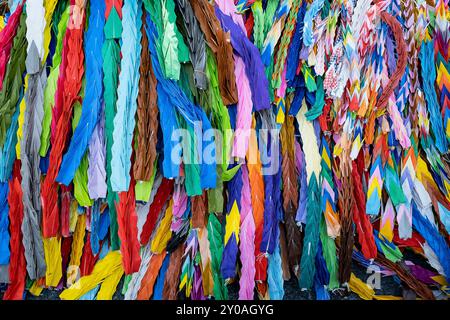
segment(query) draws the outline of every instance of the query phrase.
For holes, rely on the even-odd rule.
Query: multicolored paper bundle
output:
[[[371,280],[392,277],[403,289],[404,297],[422,299],[446,299],[450,293],[450,12],[448,0],[212,0],[13,0],[0,6],[0,281],[4,299],[24,299],[27,293],[38,296],[45,290],[57,290],[61,299],[108,300],[120,289],[125,299],[229,299],[230,283],[238,286],[238,299],[284,299],[284,281],[297,279],[299,290],[310,290],[318,300],[331,300],[331,292],[354,293],[363,299],[400,299],[383,295]],[[356,276],[355,267],[366,269],[368,277]]]

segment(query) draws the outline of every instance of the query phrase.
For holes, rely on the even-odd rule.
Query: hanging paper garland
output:
[[[450,42],[448,1],[438,0],[432,5],[424,1],[234,0],[59,0],[14,0],[5,5],[5,16],[0,18],[0,283],[7,286],[2,299],[24,299],[26,290],[37,297],[48,289],[57,290],[61,299],[102,300],[121,292],[126,300],[229,299],[238,285],[238,299],[284,299],[285,281],[295,277],[301,289],[311,291],[318,300],[331,300],[337,288],[342,293],[352,292],[362,299],[401,299],[366,286],[355,274],[356,268],[375,268],[380,275],[401,280],[400,287],[422,299],[436,299],[447,296],[450,277],[450,169],[448,158],[450,139]]]

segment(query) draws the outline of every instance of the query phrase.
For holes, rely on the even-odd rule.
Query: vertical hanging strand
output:
[[[247,68],[242,57],[235,53],[233,55],[235,63],[234,70],[236,81],[236,85],[238,96],[236,130],[233,146],[232,155],[240,158],[244,158],[247,151],[249,135],[248,132],[251,126],[252,120],[252,111],[253,105],[251,97],[251,89],[249,79],[246,72],[248,72]],[[237,27],[238,25],[244,33],[245,29],[242,17],[235,13],[236,8],[235,7],[233,1],[227,0],[216,1],[217,6],[216,13],[220,9],[223,13],[232,17]],[[238,34],[234,31],[230,30],[231,33]],[[223,27],[223,21],[221,21]],[[240,30],[236,28],[236,31]]]
[[[281,33],[284,28],[285,22],[291,8],[292,1],[286,0],[280,0],[278,8],[276,12],[269,30],[266,35],[261,53],[263,63],[266,67],[270,65],[272,56],[274,52],[276,46],[281,36]]]
[[[52,28],[56,29],[55,50],[53,54],[51,65],[44,94],[44,116],[42,124],[41,143],[39,152],[41,157],[46,157],[49,148],[52,124],[57,119],[53,119],[53,109],[56,105],[56,95],[59,81],[63,81],[58,79],[60,79],[60,74],[63,75],[65,71],[65,64],[61,64],[66,61],[63,58],[63,46],[68,22],[70,15],[70,7],[64,2],[60,2],[57,10],[61,10],[59,20],[56,26],[54,24]]]
[[[280,45],[277,52],[275,61],[274,70],[272,77],[272,87],[279,89],[282,83],[282,79],[281,79],[283,71],[286,71],[287,62],[286,59],[288,55],[288,49],[291,44],[291,40],[296,26],[296,21],[298,12],[303,1],[301,0],[294,0],[292,2],[290,10],[285,23],[285,28],[283,29],[283,33],[280,40]],[[316,5],[319,1],[315,1],[312,5]],[[316,12],[321,9],[319,7]],[[321,1],[322,5],[323,5],[323,1]],[[311,25],[312,27],[312,20]]]
[[[352,211],[354,207],[353,188],[351,174],[350,159],[344,153],[340,159],[340,180],[338,184],[339,199],[338,204],[341,222],[339,252],[339,281],[343,286],[349,282],[351,273],[351,266],[353,246]]]
[[[263,178],[266,196],[264,206],[264,222],[261,246],[260,250],[271,255],[274,251],[278,237],[278,229],[279,209],[281,209],[281,190],[279,185],[282,172],[280,169],[280,152],[278,144],[279,132],[276,128],[275,115],[271,110],[262,110],[259,114],[261,117],[260,142],[259,140],[260,150],[267,150],[263,152],[270,158],[270,167],[265,168],[265,173]]]
[[[300,267],[301,273],[299,284],[301,288],[311,289],[316,269],[315,260],[319,244],[319,229],[321,217],[320,202],[321,204],[320,193],[320,186],[317,178],[313,172],[308,184],[307,207],[307,217],[303,247]]]
[[[147,13],[144,12],[142,16],[141,39],[141,56],[139,72],[140,71],[137,114],[138,119],[137,128],[137,138],[136,161],[134,165],[134,175],[137,180],[148,181],[153,174],[156,155],[157,134],[159,126],[159,114],[157,102],[157,81],[154,74],[149,49],[149,44],[146,29],[146,17]]]
[[[242,178],[243,182],[241,198],[241,209],[240,244],[240,260],[242,264],[240,281],[239,282],[240,289],[239,290],[239,299],[246,300],[253,300],[255,269],[254,249],[255,245],[254,243],[255,235],[255,226],[252,212],[250,183],[249,181],[248,170],[246,166],[241,166],[242,174]]]
[[[449,8],[448,1],[439,0],[436,9],[436,24],[434,40],[435,44],[436,66],[437,74],[436,83],[439,89],[439,98],[441,109],[441,113],[444,119],[444,130],[446,134],[447,141],[450,143],[450,48],[450,23],[448,17]]]
[[[79,1],[71,0],[71,14],[66,35],[66,47],[64,51],[66,55],[67,63],[65,74],[70,76],[64,77],[64,89],[61,108],[61,115],[57,121],[55,137],[50,154],[50,160],[49,169],[41,191],[43,215],[43,235],[47,238],[54,237],[58,234],[59,227],[58,185],[56,181],[56,177],[60,167],[63,152],[65,148],[68,137],[74,103],[79,100],[79,93],[81,89],[82,79],[84,72],[83,33],[85,21],[85,10],[86,0]]]
[[[9,212],[9,208],[8,204],[7,197],[9,193],[9,187],[7,182],[0,182],[0,280],[5,282],[9,279],[8,271],[8,267],[10,259],[10,252],[9,243],[10,239],[9,224],[9,217],[8,219]]]
[[[22,192],[20,184],[20,162],[17,160],[14,166],[13,175],[9,182],[9,186],[8,203],[10,208],[9,212],[11,236],[10,240],[11,256],[9,268],[9,278],[10,282],[6,291],[3,297],[4,300],[22,300],[24,295],[26,276],[26,263],[22,238],[21,226],[23,221],[23,213]]]
[[[135,197],[134,182],[133,178],[128,192],[119,192],[119,200],[116,204],[117,217],[118,221],[118,233],[121,241],[121,245],[120,249],[122,253],[122,258],[125,274],[131,274],[138,271],[141,262],[141,258],[139,252],[140,247],[138,239],[137,220],[137,215],[135,209]]]
[[[162,296],[163,300],[176,300],[177,296],[179,279],[181,271],[182,257],[184,252],[185,244],[180,244],[170,255],[169,265],[166,272],[166,276],[164,280],[164,286]]]
[[[114,119],[116,112],[116,108],[118,79],[120,64],[120,47],[119,42],[122,32],[122,23],[121,19],[122,13],[122,0],[106,0],[106,9],[105,13],[106,21],[103,31],[105,36],[105,41],[102,48],[103,68],[103,77],[105,112],[105,129],[106,151],[107,196],[110,219],[110,230],[111,246],[114,251],[120,248],[120,241],[118,235],[118,230],[117,215],[114,201],[118,201],[118,196],[113,190],[111,182],[112,167],[111,166],[114,123]]]
[[[266,292],[267,266],[267,258],[264,253],[260,250],[262,241],[264,222],[264,202],[265,196],[264,183],[262,175],[262,168],[259,149],[258,151],[257,139],[255,131],[251,130],[249,142],[249,148],[247,154],[247,166],[249,174],[249,178],[251,189],[251,198],[254,222],[255,224],[255,264],[256,270],[255,279],[258,291],[261,296],[265,296]],[[253,120],[252,129],[254,129],[256,124],[254,117]]]
[[[170,155],[175,145],[175,142],[171,140],[171,133],[179,126],[174,106],[169,102],[170,100],[161,81],[162,80],[166,83],[171,81],[165,78],[164,77],[162,68],[159,61],[158,40],[160,36],[158,32],[158,27],[161,21],[160,12],[160,3],[151,1],[147,1],[146,3],[147,17],[146,30],[149,42],[149,48],[151,55],[152,65],[155,76],[157,80],[158,107],[159,113],[160,127],[162,132],[163,152],[162,171],[165,178],[174,178],[179,176],[180,167],[178,163],[173,162]],[[151,5],[147,8],[147,4]]]
[[[288,116],[282,126],[280,135],[281,139],[282,153],[282,165],[283,201],[283,207],[285,215],[285,224],[287,240],[287,247],[289,259],[289,265],[292,273],[298,277],[299,273],[301,252],[301,235],[299,227],[295,221],[295,215],[297,210],[298,200],[298,188],[297,171],[295,163],[294,117]],[[287,110],[289,110],[289,105],[287,105]]]
[[[325,219],[323,216],[320,223],[320,238],[322,246],[323,251],[323,255],[329,275],[328,288],[332,290],[339,287],[338,276],[338,265],[336,247],[335,243],[335,239],[332,239],[327,233],[327,229]]]
[[[365,195],[363,191],[362,180],[361,176],[359,172],[362,172],[361,168],[356,165],[356,161],[352,161],[352,168],[353,196],[355,200],[355,204],[353,212],[353,220],[356,226],[358,234],[358,240],[361,246],[361,250],[363,254],[366,259],[374,259],[377,254],[377,246],[376,248],[373,232],[373,228],[369,217],[366,213],[365,207],[366,201]]]
[[[196,87],[204,91],[207,87],[207,80],[205,71],[206,67],[206,46],[203,32],[201,30],[198,22],[195,16],[191,5],[188,0],[175,0],[181,13],[187,35],[190,57],[194,70],[194,79]]]
[[[236,274],[236,263],[238,251],[239,237],[240,214],[241,208],[240,198],[242,193],[242,172],[240,168],[228,184],[228,198],[226,220],[225,227],[224,246],[223,257],[221,267],[221,271],[222,277],[226,280],[234,278]]]
[[[22,13],[21,7],[18,8],[20,20],[16,35],[12,44],[11,51],[11,58],[9,62],[2,64],[3,68],[6,68],[2,84],[0,95],[0,148],[4,149],[7,138],[7,131],[13,123],[14,114],[18,104],[23,81],[22,77],[25,70],[25,63],[27,46],[25,34],[26,30],[25,13]],[[15,148],[15,144],[11,147]]]
[[[49,45],[50,47],[51,38],[52,20],[58,1],[59,0],[47,0],[42,2],[45,9],[45,25],[43,33],[43,49],[44,51],[42,59],[42,63],[45,63],[50,50]]]
[[[217,6],[215,11],[218,18],[224,31],[230,34],[230,38],[231,44],[236,54],[242,58],[246,67],[245,72],[249,81],[254,109],[258,111],[270,108],[270,104],[267,78],[262,75],[264,67],[258,50],[248,38],[245,32],[242,19],[239,15],[235,14],[230,17],[222,12]]]
[[[161,0],[161,12],[162,32],[159,33],[160,39],[160,46],[162,55],[160,57],[162,61],[159,62],[163,68],[165,77],[174,80],[180,80],[180,75],[181,65],[178,59],[179,40],[176,35],[176,19],[173,0]]]
[[[203,292],[205,297],[209,297],[213,295],[214,284],[212,272],[211,267],[211,256],[210,245],[208,237],[208,231],[206,227],[206,220],[205,222],[205,226],[200,228],[198,232],[199,240],[199,248],[201,260],[201,266],[202,280]]]
[[[28,275],[33,280],[45,276],[46,266],[44,256],[42,237],[40,229],[41,218],[40,181],[41,172],[39,166],[40,159],[39,154],[41,130],[42,130],[44,91],[47,79],[46,70],[42,66],[44,55],[44,51],[42,35],[44,31],[45,23],[43,1],[36,1],[27,5],[27,31],[34,28],[34,32],[27,33],[27,37],[29,45],[27,60],[26,65],[28,76],[28,86],[25,97],[26,103],[26,108],[24,117],[23,132],[21,143],[21,169],[24,211],[22,229]]]
[[[102,97],[103,88],[102,81],[103,76],[102,71],[102,66],[103,62],[101,53],[104,36],[103,32],[105,7],[103,1],[95,1],[90,6],[90,14],[88,28],[84,41],[86,41],[86,84],[81,114],[80,118],[71,138],[69,147],[63,158],[57,178],[57,181],[68,186],[74,177],[77,170],[88,147],[91,138],[100,116],[103,102]],[[103,183],[101,179],[97,182],[99,186]]]
[[[323,212],[327,228],[327,232],[328,236],[334,239],[339,235],[340,230],[340,226],[339,217],[337,213],[336,206],[336,187],[335,189],[332,173],[332,153],[331,155],[329,144],[325,137],[322,137],[321,151],[322,159],[321,163],[322,165],[321,175],[322,179],[322,187],[321,191],[322,205],[322,212]]]
[[[382,12],[381,17],[386,24],[390,27],[393,33],[397,48],[398,56],[396,68],[395,70],[389,78],[389,80],[386,86],[384,86],[383,90],[373,110],[383,110],[386,106],[391,95],[397,87],[405,71],[407,63],[407,49],[406,44],[403,38],[402,28],[399,22],[391,15],[386,12]]]
[[[127,191],[130,184],[130,174],[132,146],[132,141],[135,124],[135,115],[137,107],[137,100],[139,80],[139,66],[141,47],[140,41],[141,37],[140,31],[142,23],[141,19],[142,11],[141,1],[133,0],[125,0],[123,9],[122,52],[121,71],[119,77],[119,85],[117,89],[117,112],[114,118],[113,140],[111,165],[112,169],[111,179],[112,189],[117,192],[120,191]]]
[[[226,286],[224,281],[221,276],[220,267],[222,262],[223,246],[223,240],[222,227],[220,222],[215,213],[210,213],[209,216],[207,225],[208,235],[208,239],[210,244],[211,262],[211,266],[214,284],[213,289],[215,299],[220,300],[224,300],[228,299],[228,294]]]
[[[207,202],[206,191],[204,191],[202,195],[195,196],[191,197],[191,201],[192,221],[192,227],[195,228],[204,228],[206,224],[205,215],[206,217],[207,209]]]
[[[444,130],[441,113],[440,113],[438,101],[435,88],[436,76],[436,72],[433,48],[433,41],[425,41],[422,45],[420,52],[421,69],[423,78],[423,87],[427,103],[427,107],[430,113],[431,128],[434,135],[434,141],[440,153],[444,153],[448,152],[448,145]]]
[[[214,6],[210,4],[207,0],[192,0],[191,3],[194,13],[204,34],[207,43],[215,55],[217,60],[219,85],[223,103],[226,105],[238,103],[237,92],[234,71],[234,63],[232,57],[232,49],[229,36],[223,30],[214,12]]]

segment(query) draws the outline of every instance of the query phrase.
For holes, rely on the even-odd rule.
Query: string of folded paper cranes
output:
[[[39,296],[44,288],[59,290],[61,299],[111,299],[122,278],[124,299],[228,299],[228,284],[239,283],[239,299],[283,299],[285,279],[298,279],[300,289],[311,289],[316,299],[330,299],[330,291],[344,287],[365,299],[397,299],[401,297],[379,295],[351,271],[356,263],[397,281],[405,291],[423,300],[449,296],[450,266],[450,14],[448,0],[58,0],[11,0],[0,4],[0,269],[0,283],[6,284],[3,299],[23,299],[26,292]],[[177,143],[172,134],[182,128],[190,144],[180,152],[182,163],[172,160]],[[221,135],[234,129],[235,134],[222,142],[216,135],[201,143],[212,128]],[[214,161],[192,161],[211,151]],[[267,171],[267,157],[277,169]]]

